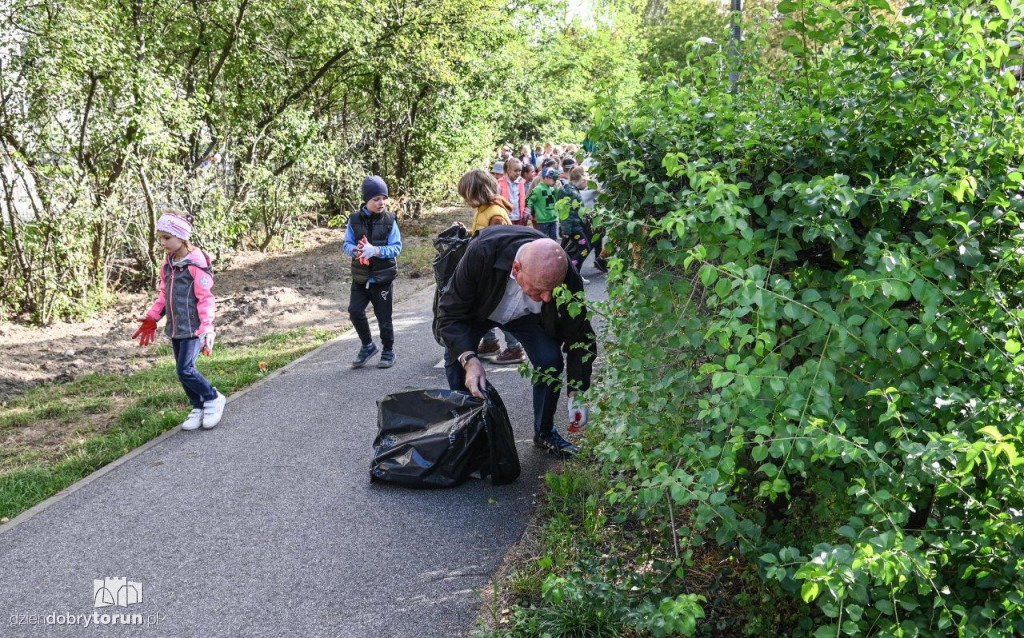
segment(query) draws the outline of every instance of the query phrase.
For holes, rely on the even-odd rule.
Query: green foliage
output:
[[[398,4],[378,0],[357,4],[335,0],[214,0],[184,5],[172,2],[97,3],[90,0],[11,0],[0,11],[7,28],[0,38],[0,210],[16,207],[19,215],[0,215],[0,316],[20,315],[42,323],[95,311],[110,289],[153,285],[161,255],[154,249],[155,219],[164,206],[177,206],[196,216],[196,242],[215,257],[238,248],[272,249],[288,242],[295,229],[348,213],[359,205],[359,185],[366,174],[379,173],[389,182],[395,212],[417,215],[423,203],[441,201],[464,170],[483,162],[496,142],[545,134],[574,139],[589,123],[589,110],[597,96],[627,97],[638,90],[638,31],[629,0],[600,3],[589,18],[567,19],[567,6],[540,3],[510,6],[505,0],[435,0]]]
[[[730,40],[732,21],[735,16],[744,41],[743,46],[749,55],[766,58],[762,63],[775,60],[781,52],[780,21],[776,12],[780,0],[744,0],[742,12],[734,16],[729,12],[730,2],[722,0],[650,0],[645,21],[644,32],[649,44],[643,59],[644,74],[648,77],[655,77],[678,65],[685,65],[691,53],[700,56],[728,51],[732,45]],[[752,32],[756,37],[750,38]]]
[[[681,537],[684,545],[712,543],[755,563],[766,590],[803,606],[799,616],[760,631],[776,635],[1007,636],[1024,634],[1024,412],[1022,404],[1022,173],[1024,125],[1007,43],[1021,40],[1019,3],[912,2],[896,17],[884,1],[780,3],[789,31],[782,67],[747,55],[738,89],[731,90],[725,58],[690,55],[678,74],[658,79],[639,108],[606,107],[591,134],[601,150],[595,175],[607,189],[603,221],[613,250],[607,360],[597,398],[601,431],[593,437],[599,459],[613,486],[606,500],[646,522],[662,538]],[[672,507],[687,511],[685,524],[671,520]]]
[[[729,16],[723,9],[723,3],[715,0],[676,0],[665,4],[664,15],[651,16],[651,22],[647,29],[650,45],[648,65],[652,67],[669,62],[683,63],[692,42],[704,38],[708,46],[724,46],[728,37]]]
[[[509,580],[507,586],[519,605],[500,626],[481,635],[527,637],[684,636],[695,635],[698,620],[704,617],[701,595],[671,590],[684,587],[683,570],[678,569],[679,561],[666,556],[664,547],[652,546],[649,538],[643,531],[627,524],[618,508],[608,506],[602,497],[607,485],[603,478],[595,474],[592,466],[572,464],[560,474],[547,474],[544,501],[545,525],[538,536],[545,555],[522,566]]]

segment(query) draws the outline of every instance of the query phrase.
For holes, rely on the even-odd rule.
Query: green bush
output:
[[[602,427],[595,447],[613,487],[605,498],[686,545],[713,542],[753,564],[769,592],[803,602],[798,618],[781,618],[771,632],[806,635],[967,636],[1024,634],[1024,513],[1021,304],[1024,278],[1021,159],[1024,136],[1011,51],[1022,32],[1020,11],[1006,0],[912,2],[896,17],[884,0],[800,3],[787,0],[778,7],[787,17],[789,59],[765,68],[752,55],[732,67],[726,58],[692,56],[676,75],[656,82],[641,108],[598,112],[592,136],[601,150],[595,176],[605,187],[603,222],[614,252],[608,321],[613,338],[596,398]],[[686,511],[685,523],[670,522],[670,505]],[[742,71],[735,89],[728,81],[731,68]]]

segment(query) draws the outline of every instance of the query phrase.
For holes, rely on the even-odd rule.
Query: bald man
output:
[[[481,230],[471,242],[448,287],[439,300],[437,319],[438,329],[446,345],[445,368],[450,389],[467,390],[479,398],[485,398],[486,372],[474,349],[484,333],[496,325],[520,340],[533,368],[550,372],[549,379],[538,379],[533,386],[534,420],[534,444],[561,458],[566,458],[578,452],[578,448],[561,437],[553,423],[561,387],[560,376],[564,369],[569,386],[570,411],[585,425],[587,414],[586,407],[575,403],[574,394],[590,387],[593,359],[596,353],[596,341],[585,308],[575,317],[553,300],[553,290],[564,283],[573,294],[583,292],[583,281],[559,244],[535,229],[517,226],[493,226]]]

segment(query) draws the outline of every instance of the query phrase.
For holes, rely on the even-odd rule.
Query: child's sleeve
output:
[[[401,252],[403,247],[398,223],[396,221],[393,225],[387,240],[387,244],[379,247],[380,251],[380,258],[385,259],[395,259]]]
[[[538,194],[540,190],[539,185],[533,189],[528,196],[527,200],[527,204],[531,209],[535,208],[538,202]]]
[[[162,264],[159,269],[160,274],[158,279],[159,291],[157,298],[150,307],[145,316],[156,321],[163,317],[165,310],[165,291],[164,270]]]
[[[197,299],[197,307],[200,323],[199,327],[194,336],[199,336],[213,330],[216,298],[211,291],[214,283],[212,275],[196,266],[189,266],[194,282],[194,293]]]
[[[344,251],[350,258],[355,258],[355,253],[357,246],[358,240],[355,236],[350,223],[346,223],[346,234],[343,246]]]

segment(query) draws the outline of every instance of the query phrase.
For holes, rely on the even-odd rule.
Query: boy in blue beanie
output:
[[[361,368],[379,350],[373,342],[365,310],[371,303],[378,322],[383,349],[377,368],[390,368],[395,363],[392,311],[393,304],[392,283],[397,275],[397,257],[402,249],[401,236],[395,215],[386,211],[388,188],[381,176],[371,176],[364,180],[361,191],[363,204],[358,212],[351,215],[347,224],[344,250],[351,258],[352,281],[348,311],[352,323],[362,343],[361,348],[352,363],[352,368]]]

